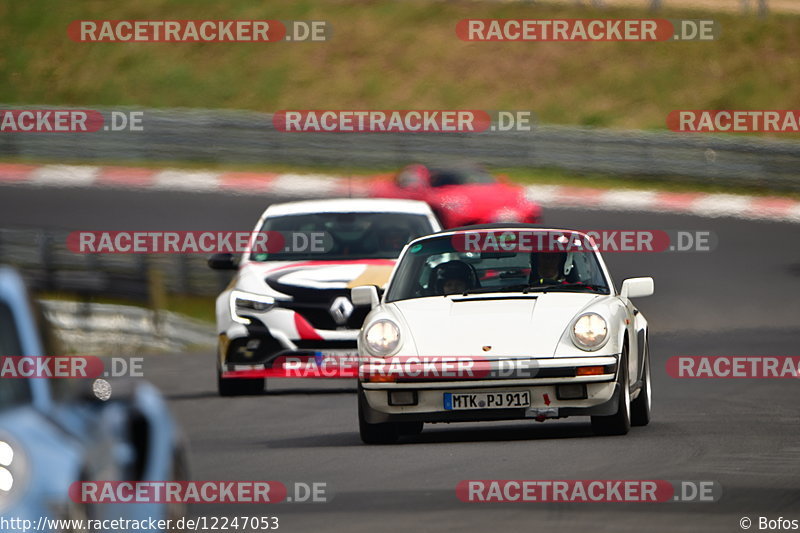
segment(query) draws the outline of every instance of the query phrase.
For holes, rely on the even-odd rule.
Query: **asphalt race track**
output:
[[[618,285],[626,277],[649,274],[655,278],[656,294],[637,303],[651,324],[651,355],[653,363],[653,421],[623,437],[593,437],[587,420],[425,426],[424,434],[392,446],[365,446],[359,441],[352,381],[271,380],[264,396],[222,399],[215,392],[213,354],[209,352],[146,357],[144,375],[161,388],[190,440],[192,478],[199,480],[271,480],[327,483],[329,503],[220,506],[209,505],[191,509],[197,515],[279,516],[284,531],[489,531],[498,527],[508,531],[740,531],[739,518],[750,517],[757,531],[759,517],[800,519],[800,383],[792,379],[677,380],[666,375],[665,362],[673,355],[800,355],[797,339],[800,334],[800,226],[720,218],[545,209],[545,224],[583,229],[648,229],[713,231],[719,243],[713,252],[639,254],[631,253],[603,254]],[[2,186],[0,190],[0,227],[41,227],[94,230],[250,229],[270,198],[189,193],[54,189]],[[456,483],[469,479],[645,479],[716,481],[723,489],[719,502],[618,504],[464,503],[455,498]]]

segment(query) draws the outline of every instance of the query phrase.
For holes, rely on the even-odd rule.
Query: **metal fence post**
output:
[[[53,262],[51,246],[52,246],[50,233],[46,231],[38,231],[36,237],[39,247],[39,255],[42,267],[43,267],[44,283],[43,285],[45,290],[52,291],[55,287],[54,273],[55,273]]]
[[[148,298],[152,313],[154,330],[158,339],[164,336],[162,314],[166,307],[166,292],[164,279],[164,275],[161,269],[155,266],[148,267]]]

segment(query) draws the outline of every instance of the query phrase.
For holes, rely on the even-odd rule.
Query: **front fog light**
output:
[[[370,325],[366,332],[364,337],[367,348],[375,355],[382,356],[390,355],[399,345],[400,335],[398,326],[393,322],[389,320],[378,320]]]
[[[417,391],[389,391],[388,404],[391,406],[408,406],[417,405]]]
[[[607,324],[605,319],[596,313],[587,313],[578,318],[572,329],[572,339],[575,345],[579,348],[588,351],[592,351],[598,349],[604,344],[608,337]]]
[[[556,396],[558,400],[568,400],[587,399],[587,389],[585,384],[563,384],[556,387]]]

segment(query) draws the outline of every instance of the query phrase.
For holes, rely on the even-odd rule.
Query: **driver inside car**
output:
[[[436,295],[447,295],[463,293],[474,285],[471,281],[474,277],[471,269],[465,262],[454,260],[438,265],[434,270],[432,276],[433,284]]]
[[[405,229],[394,227],[378,228],[379,237],[378,248],[382,251],[395,251],[399,253],[407,242],[412,239],[410,233]]]
[[[365,239],[367,237],[372,224],[368,219],[359,218],[356,214],[350,213],[343,213],[338,215],[335,220],[326,222],[324,228],[332,237],[334,241],[334,249],[330,251],[334,255],[350,256],[361,254],[368,250]]]

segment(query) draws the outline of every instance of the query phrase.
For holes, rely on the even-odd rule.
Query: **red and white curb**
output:
[[[369,178],[350,178],[334,175],[255,172],[225,172],[217,171],[73,165],[32,165],[0,163],[0,184],[14,184],[40,187],[117,188],[274,196],[308,197],[369,196]],[[531,185],[526,187],[527,197],[545,207],[556,207],[601,210],[687,214],[704,217],[727,217],[800,223],[800,201],[782,197],[775,197],[640,190],[583,188],[553,185]]]
[[[800,223],[800,202],[791,198],[686,192],[670,192],[646,190],[604,189],[540,185],[526,186],[529,199],[539,202],[543,207],[559,207],[619,211],[650,212],[669,214],[686,214],[708,218],[731,217],[752,220],[763,220]]]

